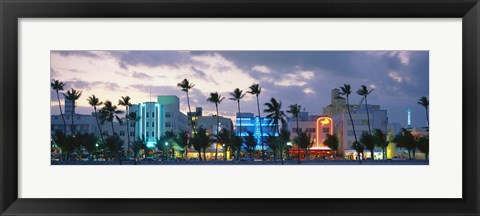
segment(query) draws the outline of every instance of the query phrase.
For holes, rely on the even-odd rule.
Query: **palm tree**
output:
[[[296,132],[298,137],[299,131],[299,121],[298,116],[301,111],[301,105],[295,104],[289,106],[289,110],[287,110],[287,113],[291,113],[293,117],[297,118],[296,119],[296,123],[297,129]]]
[[[178,83],[177,86],[178,87],[182,89],[182,91],[186,92],[188,108],[189,109],[189,113],[192,113],[191,110],[189,99],[189,90],[193,88],[195,85],[192,83],[191,83],[185,78],[182,82]],[[193,116],[190,117],[190,122],[193,134],[197,134],[196,133],[192,118]]]
[[[429,148],[429,137],[427,136],[421,136],[416,140],[417,144],[416,144],[418,149],[423,153],[425,154],[425,159],[428,160]]]
[[[141,140],[138,140],[134,141],[131,145],[130,149],[132,152],[134,161],[134,165],[138,164],[137,163],[137,159],[140,151],[143,147],[143,141]]]
[[[204,155],[203,160],[207,160],[205,152],[206,150],[210,145],[211,138],[210,137],[207,133],[206,129],[202,128],[204,127],[199,127],[201,128],[198,128],[197,133],[192,139],[193,144],[194,148],[198,151],[199,155],[199,159],[202,160],[201,157],[201,150],[203,150]]]
[[[428,112],[429,102],[428,97],[427,99],[424,95],[424,97],[421,97],[417,103],[421,105],[425,108],[426,114],[427,123],[427,127],[429,127],[429,117]]]
[[[225,98],[219,95],[218,92],[213,92],[209,94],[211,95],[210,96],[207,100],[207,101],[215,104],[216,110],[216,136],[218,142],[219,131],[219,117],[218,106]],[[217,160],[218,148],[218,143],[217,143],[215,147],[215,160]]]
[[[220,132],[219,137],[218,135],[218,140],[223,146],[223,153],[224,161],[226,161],[226,150],[230,145],[231,138],[232,134],[231,135],[230,131],[225,128],[223,128]]]
[[[258,83],[254,83],[248,88],[251,90],[246,92],[248,93],[256,96],[257,106],[258,112],[258,116],[261,120],[261,118],[259,103],[259,96],[261,93],[262,87],[260,87]],[[261,144],[262,150],[262,160],[265,160],[265,152],[263,138],[263,128],[260,124]]]
[[[353,149],[357,152],[357,157],[359,161],[360,165],[361,163],[361,154],[363,157],[364,147],[360,142],[356,141],[355,140],[352,144]]]
[[[64,92],[63,94],[65,97],[67,99],[71,101],[72,101],[73,106],[72,109],[72,119],[71,130],[72,136],[75,132],[74,122],[75,106],[75,101],[79,99],[82,93],[82,91],[78,91],[72,88],[71,90],[68,90],[66,94]]]
[[[404,128],[402,128],[400,134],[397,135],[393,140],[394,143],[396,143],[396,147],[401,148],[406,148],[408,152],[409,160],[413,159],[412,158],[411,155],[412,151],[415,158],[415,153],[416,145],[414,136],[411,133],[411,132]]]
[[[328,134],[326,135],[326,139],[322,142],[326,145],[331,149],[334,151],[334,156],[336,160],[337,158],[337,153],[339,144],[339,140],[338,140],[337,136]]]
[[[120,106],[124,106],[126,110],[125,115],[126,120],[127,136],[127,157],[130,152],[130,139],[129,126],[130,128],[129,121],[129,117],[128,119],[129,111],[129,107],[131,106],[130,99],[132,99],[128,96],[122,96],[120,100],[119,101],[118,105]]]
[[[371,160],[374,160],[374,155],[375,143],[373,139],[372,135],[371,135],[367,133],[362,133],[361,137],[360,138],[360,143],[362,143],[365,149],[369,150],[371,154]]]
[[[269,134],[267,138],[267,146],[272,150],[273,154],[273,161],[276,161],[276,152],[278,151],[279,143],[278,137],[277,137],[273,135]]]
[[[91,161],[93,160],[93,156],[96,146],[96,139],[97,139],[94,134],[90,133],[79,134],[80,139],[80,143],[85,149],[89,154],[89,160]]]
[[[271,98],[270,101],[270,102],[264,104],[267,108],[263,111],[270,114],[266,115],[267,118],[271,118],[273,119],[271,123],[275,124],[274,125],[274,133],[276,133],[276,131],[279,135],[279,121],[283,126],[286,124],[286,120],[285,119],[286,115],[281,110],[282,103],[281,101],[277,101],[275,98]]]
[[[386,148],[388,147],[389,143],[387,139],[387,135],[381,130],[379,129],[375,129],[374,132],[374,141],[375,145],[380,147],[382,150],[383,158],[385,161],[386,157]]]
[[[281,111],[282,101],[278,101],[274,98],[270,98],[270,102],[263,104],[267,107],[263,111],[270,114],[266,115],[267,118],[271,118],[273,120],[269,123],[274,125],[274,129],[273,134],[277,133],[277,137],[280,133],[279,121],[283,126],[287,123],[285,119],[286,115]]]
[[[133,133],[134,143],[137,139],[136,136],[135,132],[136,134],[136,122],[140,121],[141,117],[136,114],[138,113],[134,112],[130,112],[128,116],[128,120],[132,122],[133,124]]]
[[[107,145],[111,152],[113,152],[115,157],[119,160],[121,166],[122,162],[122,153],[121,153],[123,149],[122,150],[123,142],[124,142],[117,134],[113,134],[112,136],[107,137],[106,141]]]
[[[305,149],[306,155],[305,161],[308,157],[307,153],[308,149],[312,143],[311,135],[305,131],[299,130],[299,134],[298,135],[296,139],[295,137],[295,141],[298,147],[298,163],[300,163],[300,148],[301,148]]]
[[[286,130],[288,129],[284,127],[280,130],[279,139],[280,144],[279,148],[280,152],[280,157],[282,165],[283,165],[283,152],[284,150],[287,146],[287,144],[290,140],[290,135],[291,135],[290,131]],[[287,150],[288,152],[288,149]],[[287,156],[288,158],[288,155]]]
[[[237,160],[238,161],[240,156],[241,148],[243,144],[243,141],[241,137],[239,136],[234,136],[236,135],[232,136],[231,135],[230,142],[230,147],[234,149],[236,154],[235,155],[235,160]]]
[[[240,100],[244,97],[246,93],[243,93],[243,90],[241,90],[238,88],[237,88],[233,90],[235,91],[229,93],[230,97],[231,96],[230,100],[236,100],[237,102],[238,107],[238,111],[239,115],[241,113],[240,104]],[[242,122],[240,119],[240,128],[239,136],[241,136],[242,132]]]
[[[122,119],[118,116],[124,112],[120,110],[117,110],[117,107],[111,103],[112,102],[108,100],[104,102],[104,105],[100,111],[100,117],[102,125],[105,121],[109,121],[111,123],[112,131],[112,135],[114,135],[115,134],[113,122],[115,118],[120,123],[118,124],[122,124]]]
[[[96,122],[99,130],[101,141],[102,139],[103,147],[103,151],[105,157],[106,155],[106,149],[105,142],[100,124],[98,120],[97,110],[97,106],[99,106],[103,104],[95,95],[91,95],[87,100],[90,106],[91,105],[94,109],[95,116]]]
[[[51,84],[51,88],[56,92],[57,96],[58,105],[60,110],[60,114],[61,114],[64,125],[64,133],[66,136],[66,123],[62,110],[59,95],[59,91],[63,91],[64,89],[62,88],[66,85],[64,83],[58,80],[53,80],[53,82]]]
[[[52,138],[54,142],[61,150],[61,155],[60,159],[62,160],[66,160],[67,158],[67,154],[68,144],[69,146],[68,138],[66,135],[66,134],[59,130],[56,130]]]
[[[185,160],[188,160],[188,149],[191,144],[189,138],[187,131],[186,131],[180,130],[182,131],[177,132],[176,136],[174,137],[174,141],[177,145],[183,149],[184,149],[185,156]]]
[[[252,161],[254,160],[254,156],[255,148],[257,144],[257,142],[253,132],[247,131],[247,136],[243,137],[243,138],[247,152],[251,153],[250,154],[250,160]]]
[[[363,84],[359,90],[357,90],[357,94],[364,97],[365,99],[365,104],[367,115],[367,122],[369,130],[369,134],[372,135],[370,126],[369,115],[368,105],[367,96],[375,89],[368,90],[366,86],[364,85]]]
[[[358,142],[357,137],[353,120],[350,109],[349,100],[349,96],[351,93],[351,86],[348,84],[344,84],[344,86],[340,87],[341,91],[340,95],[345,95],[346,97],[346,104],[349,116],[353,130],[355,141],[356,142]]]

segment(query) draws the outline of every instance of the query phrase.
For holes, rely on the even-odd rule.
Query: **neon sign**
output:
[[[329,117],[321,117],[317,119],[316,128],[316,146],[312,147],[315,148],[325,148],[325,146],[323,143],[324,140],[326,136],[324,132],[323,131],[324,128],[328,128],[329,129],[327,133],[331,135],[333,135],[333,120]]]

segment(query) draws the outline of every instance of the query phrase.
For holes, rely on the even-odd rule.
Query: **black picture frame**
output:
[[[480,6],[477,0],[283,0],[145,0],[141,1],[129,0],[108,1],[74,0],[0,0],[1,31],[0,50],[1,80],[0,97],[0,206],[1,215],[235,215],[299,215],[303,214],[324,215],[479,215],[479,151],[478,144],[479,82],[480,22]],[[462,80],[463,138],[462,147],[463,198],[459,199],[18,199],[18,152],[17,148],[18,122],[18,18],[59,18],[75,18],[79,17],[102,18],[166,17],[211,17],[218,18],[235,17],[286,18],[301,17],[360,17],[383,18],[387,17],[426,18],[448,18],[453,17],[462,18],[462,31],[463,67]],[[400,186],[408,190],[408,185]]]

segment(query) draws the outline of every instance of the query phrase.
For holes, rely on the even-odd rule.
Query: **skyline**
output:
[[[426,127],[425,109],[416,103],[421,96],[429,97],[428,65],[429,61],[428,51],[51,51],[51,79],[58,79],[66,84],[65,90],[73,88],[83,91],[82,97],[77,101],[76,113],[89,114],[93,111],[86,100],[93,93],[103,101],[110,100],[116,105],[121,96],[130,96],[133,104],[150,101],[150,89],[153,102],[157,95],[177,95],[180,99],[180,110],[186,114],[187,110],[185,93],[176,87],[177,83],[186,78],[196,85],[190,93],[192,111],[197,107],[202,107],[206,116],[215,113],[215,106],[206,100],[210,92],[217,92],[226,98],[219,106],[220,115],[234,119],[237,108],[236,102],[228,100],[228,93],[238,87],[246,92],[251,84],[258,83],[263,87],[260,97],[261,106],[273,97],[283,102],[282,107],[285,111],[290,104],[299,104],[311,114],[323,114],[323,108],[330,103],[330,91],[347,83],[352,85],[350,104],[357,104],[362,98],[355,93],[361,84],[375,89],[368,98],[368,104],[378,104],[388,112],[389,123],[399,123],[405,127],[407,120],[407,109],[412,108],[412,127]],[[242,112],[256,113],[256,104],[255,97],[247,94],[242,102]],[[55,93],[51,89],[51,114],[59,114]]]

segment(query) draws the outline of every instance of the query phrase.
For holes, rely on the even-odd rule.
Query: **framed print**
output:
[[[1,1],[2,19],[0,93],[1,215],[101,215],[264,214],[293,215],[303,214],[326,215],[384,215],[478,215],[478,51],[479,5],[477,1],[328,1],[142,1]]]

